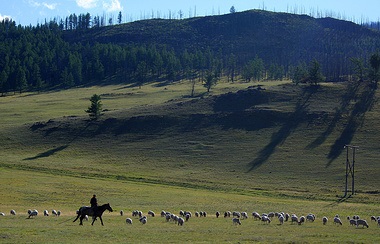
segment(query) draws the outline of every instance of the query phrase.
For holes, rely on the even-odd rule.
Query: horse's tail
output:
[[[74,220],[73,222],[74,222],[80,217],[81,213],[82,206],[81,208],[80,206],[79,210],[76,211],[77,216]]]

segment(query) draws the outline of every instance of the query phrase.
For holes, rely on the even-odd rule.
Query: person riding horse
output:
[[[97,209],[98,204],[97,203],[97,199],[95,194],[94,194],[90,201],[91,206],[91,210],[95,213],[95,212]]]

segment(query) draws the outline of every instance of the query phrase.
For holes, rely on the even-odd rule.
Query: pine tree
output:
[[[101,116],[102,106],[101,99],[100,95],[94,94],[90,99],[91,104],[85,112],[87,112],[88,113],[91,120],[96,120]]]

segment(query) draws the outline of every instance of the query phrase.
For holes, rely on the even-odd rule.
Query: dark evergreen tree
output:
[[[91,104],[85,112],[88,113],[91,120],[96,120],[101,116],[102,108],[101,98],[100,95],[94,94],[90,99]]]

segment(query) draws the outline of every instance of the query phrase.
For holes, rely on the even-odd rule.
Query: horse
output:
[[[77,212],[77,216],[75,220],[72,222],[75,222],[79,217],[80,219],[80,225],[83,225],[83,222],[82,222],[86,215],[94,217],[93,218],[93,220],[91,224],[92,226],[98,216],[101,221],[101,225],[103,225],[102,215],[105,210],[107,210],[111,212],[113,212],[113,210],[110,205],[109,203],[98,206],[97,205],[95,212],[92,208],[88,206],[81,206]]]

